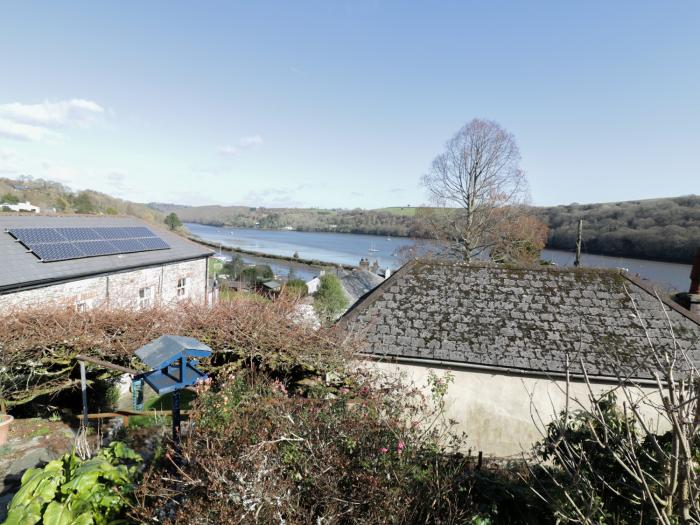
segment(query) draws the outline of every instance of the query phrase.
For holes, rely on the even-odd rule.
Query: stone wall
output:
[[[169,304],[186,299],[196,303],[204,303],[206,295],[206,278],[207,260],[203,258],[194,260],[167,264],[135,270],[119,272],[103,276],[87,278],[4,295],[0,295],[0,312],[8,312],[15,308],[29,307],[48,304],[55,305],[64,305],[80,309],[88,309],[100,306],[134,308],[151,306],[157,304]],[[183,278],[185,284],[178,289],[178,283]]]

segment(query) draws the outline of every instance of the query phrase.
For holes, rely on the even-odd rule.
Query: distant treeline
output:
[[[662,260],[689,263],[700,246],[700,196],[691,195],[682,197],[597,204],[575,204],[535,209],[537,214],[547,223],[550,229],[547,247],[555,249],[574,250],[578,221],[583,218],[583,247],[585,252],[608,255]]]
[[[700,196],[683,197],[596,204],[575,204],[533,209],[534,213],[549,226],[548,248],[573,251],[575,247],[578,221],[584,219],[583,251],[589,253],[690,263],[700,243]],[[291,227],[297,230],[368,234],[387,236],[428,237],[428,231],[420,225],[418,208],[391,208],[376,210],[310,209],[212,206],[192,207],[163,204],[151,204],[156,209],[164,213],[175,212],[184,221],[219,226],[272,229]]]
[[[428,235],[413,216],[381,210],[293,208],[274,208],[230,206],[209,206],[191,207],[156,203],[151,205],[155,209],[165,213],[175,212],[183,222],[189,222],[219,226],[246,228],[281,229],[288,227],[301,231],[310,231],[367,234],[402,237],[423,237]]]

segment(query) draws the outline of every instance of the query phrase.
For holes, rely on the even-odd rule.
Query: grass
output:
[[[242,300],[255,302],[262,303],[270,302],[269,299],[257,293],[253,292],[237,291],[226,288],[220,288],[220,300],[225,301]]]
[[[150,428],[158,426],[171,424],[171,415],[159,415],[157,416],[131,416],[129,419],[129,428]],[[144,403],[144,411],[155,410],[165,410],[170,411],[172,408],[172,394],[168,393],[148,400]],[[196,396],[192,391],[186,390],[181,391],[180,402],[181,410],[185,410],[189,409],[191,402]]]
[[[45,427],[41,427],[31,432],[28,436],[30,438],[43,436],[47,435],[51,433],[50,429]]]
[[[417,208],[413,207],[385,207],[387,208],[382,208],[374,210],[375,211],[387,213],[393,215],[405,216],[410,217],[415,217]]]
[[[212,279],[219,275],[222,271],[224,266],[224,262],[220,260],[212,258],[209,258],[208,263],[209,267],[208,268],[209,274]]]

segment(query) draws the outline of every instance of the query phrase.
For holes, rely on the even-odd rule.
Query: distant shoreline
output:
[[[190,233],[187,238],[192,241],[217,250],[221,248],[222,251],[255,257],[259,259],[265,259],[273,261],[280,261],[300,267],[312,268],[318,270],[331,267],[334,268],[341,268],[347,270],[352,270],[357,268],[357,266],[348,264],[334,263],[311,259],[298,258],[287,256],[274,255],[266,253],[242,249],[204,240]]]
[[[365,235],[379,237],[386,237],[386,235],[375,234],[359,232],[340,232],[332,230],[322,230],[300,229],[289,230],[283,229],[259,227],[260,228],[248,228],[201,222],[197,222],[189,221],[194,224],[222,228],[249,230],[254,229],[264,231],[293,232],[322,233],[344,235]],[[660,258],[645,257],[637,254],[632,255],[626,254],[622,254],[610,251],[592,250],[588,249],[582,254],[587,255],[596,255],[617,258],[633,259],[643,261],[680,264],[687,265],[692,264],[692,260],[687,260],[672,257]],[[330,263],[316,260],[298,259],[291,257],[273,255],[236,248],[231,251],[253,256],[264,257],[291,262],[303,262],[305,265],[326,267],[331,266],[346,266],[351,269],[357,266]],[[575,253],[573,246],[569,249],[565,247],[554,244],[546,244],[545,249],[553,250],[570,253]],[[211,243],[200,239],[197,241],[218,249],[219,245],[215,243]],[[410,239],[416,239],[413,237],[398,235],[392,235],[391,237]]]

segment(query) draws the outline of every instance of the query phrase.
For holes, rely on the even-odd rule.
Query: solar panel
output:
[[[17,239],[22,242],[26,241],[32,243],[60,242],[66,240],[56,229],[50,228],[21,228],[15,229],[8,230],[10,234]]]
[[[31,250],[43,261],[59,261],[80,258],[84,257],[83,253],[71,244],[69,243],[42,243],[38,244],[33,244]]]
[[[124,228],[112,227],[98,227],[93,229],[101,238],[108,239],[121,239],[126,238],[127,235]]]
[[[128,234],[124,238],[131,238],[152,237],[157,237],[150,229],[143,227],[126,227],[122,229]]]
[[[81,258],[167,249],[169,245],[146,227],[104,227],[88,228],[20,228],[7,230],[10,234],[44,262],[58,261]]]
[[[148,251],[144,244],[137,239],[121,239],[111,241],[112,244],[119,249],[119,253],[130,253],[142,251]]]
[[[160,238],[155,237],[151,238],[143,238],[138,240],[145,245],[146,249],[151,250],[155,250],[166,249],[170,246]]]
[[[95,240],[103,238],[92,228],[58,228],[57,231],[63,235],[67,240],[74,241],[80,241]]]
[[[81,241],[73,242],[72,245],[74,246],[87,256],[95,256],[110,255],[120,253],[120,252],[111,242],[103,240],[96,241]]]

